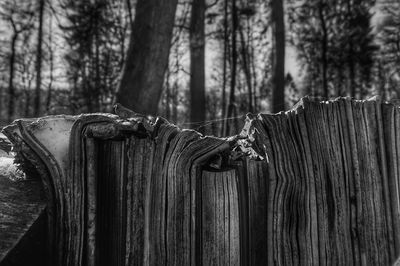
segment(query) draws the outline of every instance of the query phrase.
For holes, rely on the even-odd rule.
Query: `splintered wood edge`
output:
[[[165,125],[176,127],[160,116],[155,122],[149,121],[134,117],[122,118],[116,115],[110,114],[97,113],[95,114],[84,114],[77,116],[70,116],[64,115],[43,117],[36,119],[19,119],[3,129],[3,132],[13,144],[13,150],[16,154],[22,169],[34,168],[43,179],[60,175],[66,177],[70,162],[70,152],[72,145],[77,145],[76,141],[80,141],[84,138],[92,138],[105,140],[112,139],[123,139],[130,136],[155,140],[159,137],[160,129]],[[191,131],[196,132],[202,138],[213,138],[222,140],[222,144],[206,154],[196,159],[196,164],[209,164],[213,157],[217,156],[216,160],[211,162],[218,169],[222,157],[234,160],[246,158],[268,162],[268,157],[262,138],[262,120],[269,116],[284,116],[298,114],[311,105],[322,105],[340,101],[341,102],[371,102],[388,106],[400,107],[394,103],[384,102],[378,97],[362,101],[357,101],[347,97],[326,101],[305,97],[290,110],[276,114],[248,114],[243,128],[240,134],[225,138],[219,138],[211,136],[204,136],[193,130],[176,128],[178,132]],[[59,195],[49,187],[45,188],[49,197],[48,202],[57,202],[51,195],[57,199]]]
[[[139,138],[149,138],[153,139],[157,138],[159,127],[164,124],[170,124],[167,120],[161,117],[157,117],[155,121],[143,120],[143,116],[140,115],[126,118],[122,118],[117,115],[106,113],[94,113],[74,116],[66,115],[47,116],[39,118],[18,119],[11,124],[5,127],[2,131],[13,145],[12,151],[17,154],[22,153],[22,158],[34,158],[38,155],[28,155],[29,151],[28,147],[33,148],[27,142],[22,134],[21,129],[29,133],[42,149],[52,155],[61,167],[65,169],[68,165],[68,151],[71,140],[71,130],[74,124],[80,121],[87,125],[82,133],[84,137],[90,137],[100,139],[122,139],[125,137],[133,135]],[[381,97],[375,96],[366,100],[355,100],[348,97],[341,97],[331,100],[324,100],[321,98],[305,96],[288,111],[282,112],[275,114],[247,114],[244,127],[238,135],[219,139],[227,141],[227,145],[222,149],[215,153],[225,152],[230,149],[230,157],[235,160],[239,158],[246,157],[251,159],[268,161],[268,156],[265,152],[265,148],[257,146],[256,136],[258,133],[258,128],[257,124],[266,116],[276,116],[302,112],[309,104],[328,104],[340,101],[352,102],[350,101],[362,102],[369,101],[399,107],[398,102],[382,102]],[[24,170],[24,159],[19,162]],[[192,129],[181,129],[177,128],[180,131]],[[31,163],[28,167],[32,168]]]
[[[326,105],[343,102],[349,102],[363,103],[370,102],[384,106],[395,108],[400,108],[400,100],[383,101],[380,95],[378,95],[364,100],[357,100],[350,97],[339,97],[330,100],[326,100],[321,97],[316,97],[306,96],[302,98],[289,110],[273,114],[265,114],[261,113],[257,114],[247,114],[245,120],[245,124],[239,136],[243,137],[243,140],[239,140],[240,146],[243,151],[249,158],[259,160],[266,160],[268,163],[268,156],[265,151],[265,147],[258,147],[256,139],[260,132],[258,132],[261,128],[260,124],[266,117],[286,116],[293,114],[298,114],[303,113],[305,109],[309,108],[310,105]],[[246,149],[251,146],[251,150]]]
[[[139,138],[145,138],[156,139],[158,135],[160,126],[168,124],[177,128],[178,131],[196,131],[189,129],[180,129],[163,118],[159,117],[153,122],[140,120],[134,117],[128,118],[121,118],[113,114],[99,113],[93,114],[84,114],[77,116],[71,116],[63,115],[42,117],[37,119],[22,119],[16,120],[2,131],[11,142],[13,146],[12,151],[16,154],[19,159],[17,162],[22,170],[32,169],[32,165],[38,164],[38,152],[43,161],[48,157],[52,157],[57,164],[63,175],[68,167],[70,145],[71,145],[73,127],[78,123],[82,123],[82,132],[77,133],[86,138],[93,138],[105,140],[110,139],[123,139],[132,135]],[[223,145],[214,152],[209,155],[210,156],[230,150],[234,153],[232,157],[235,159],[246,156],[262,158],[250,148],[249,142],[246,142],[246,137],[241,134],[225,138],[219,138],[212,136],[204,136],[197,132],[203,138],[211,137],[226,141],[226,145]]]

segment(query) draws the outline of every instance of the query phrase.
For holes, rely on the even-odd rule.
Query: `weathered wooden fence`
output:
[[[355,101],[345,98],[327,102],[312,101],[306,98],[290,111],[273,115],[248,115],[245,126],[240,135],[225,139],[201,135],[193,130],[182,130],[160,118],[154,124],[138,118],[122,118],[115,115],[95,114],[72,117],[63,116],[42,118],[38,120],[19,120],[3,131],[15,145],[19,159],[36,166],[41,176],[48,199],[49,237],[53,265],[390,265],[400,254],[400,207],[399,192],[400,162],[400,108],[389,103],[383,103],[378,99]]]

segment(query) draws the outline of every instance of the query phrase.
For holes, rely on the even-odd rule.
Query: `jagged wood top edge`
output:
[[[83,120],[89,124],[92,119],[94,123],[97,118],[102,117],[108,120],[107,123],[102,122],[97,124],[95,123],[90,126],[90,131],[86,131],[84,136],[106,139],[111,139],[118,136],[120,132],[128,134],[136,134],[145,136],[156,137],[159,126],[167,124],[175,128],[180,131],[193,131],[204,137],[219,138],[214,136],[204,136],[200,133],[194,130],[190,129],[181,128],[169,122],[162,117],[158,117],[153,121],[143,120],[141,115],[136,117],[122,118],[117,115],[108,113],[92,113],[90,114],[83,114],[74,116],[68,115],[47,116],[38,118],[23,118],[15,120],[10,124],[4,127],[2,131],[13,144],[18,140],[18,128],[22,126],[32,131],[39,129],[51,120],[67,120],[75,123]],[[228,138],[220,138],[230,141],[236,137],[230,137]]]
[[[180,132],[190,130],[196,132],[195,130],[189,129],[183,129],[169,122],[162,117],[158,117],[152,120],[143,115],[134,113],[128,113],[125,111],[119,114],[101,113],[83,114],[74,116],[70,115],[62,115],[48,116],[37,118],[24,118],[16,120],[8,126],[4,127],[2,131],[14,145],[23,140],[18,135],[18,127],[22,126],[32,131],[39,129],[49,121],[60,120],[69,121],[73,123],[83,120],[89,122],[97,118],[101,117],[105,118],[108,122],[102,123],[95,123],[87,127],[85,134],[86,137],[93,137],[103,139],[109,139],[118,138],[133,134],[141,138],[147,137],[156,138],[161,125],[168,125],[174,128]],[[252,143],[254,139],[249,131],[250,125],[256,120],[261,120],[266,116],[277,116],[300,112],[306,108],[310,104],[330,104],[341,101],[352,102],[373,102],[380,103],[398,108],[400,102],[395,100],[391,102],[382,101],[381,97],[375,96],[366,100],[356,100],[349,97],[340,97],[330,100],[324,100],[321,98],[305,96],[288,111],[271,114],[246,114],[245,124],[241,132],[237,135],[223,138],[207,135],[203,135],[197,132],[201,137],[216,138],[227,141],[230,147],[240,147],[240,150],[250,152],[249,147],[252,147]],[[263,157],[258,152],[252,153],[256,157],[258,156]]]
[[[400,107],[400,99],[394,99],[387,101],[383,100],[381,96],[378,95],[362,100],[355,99],[348,96],[346,97],[339,97],[332,99],[327,100],[321,97],[317,97],[307,96],[301,98],[291,109],[277,113],[273,114],[263,114],[261,113],[257,115],[269,115],[275,116],[278,115],[286,114],[307,108],[308,104],[332,104],[340,102],[352,102],[357,103],[374,102],[378,104],[386,105],[396,107]],[[257,116],[253,114],[253,117]]]
[[[114,124],[119,125],[121,129],[132,130],[136,130],[135,124],[142,124],[151,134],[160,125],[164,123],[168,123],[180,130],[193,130],[191,129],[181,128],[171,123],[161,116],[156,117],[153,121],[142,119],[147,116],[140,114],[136,114],[136,116],[128,117],[122,117],[116,114],[106,113],[89,113],[91,114],[69,115],[62,115],[46,116],[38,118],[22,118],[15,120],[10,124],[3,128],[2,132],[8,137],[10,132],[14,131],[18,127],[18,123],[21,123],[32,130],[33,129],[40,126],[50,120],[64,119],[69,120],[74,122],[81,119],[89,120],[95,117],[101,116],[109,118],[110,120],[114,120]],[[342,101],[363,102],[367,102],[371,101],[375,102],[379,102],[397,107],[400,107],[400,100],[382,101],[381,97],[377,96],[364,100],[357,100],[350,97],[339,97],[328,101],[318,97],[307,96],[300,99],[290,110],[272,114],[267,114],[263,113],[255,114],[248,113],[247,116],[249,119],[253,119],[260,115],[280,115],[289,113],[297,110],[306,108],[307,104],[311,103],[318,104],[328,104]],[[210,135],[209,137],[215,137]]]
[[[15,154],[21,169],[26,170],[30,158],[36,158],[38,154],[33,149],[29,149],[30,146],[23,137],[23,132],[27,133],[32,136],[37,132],[40,134],[43,129],[51,134],[49,128],[57,126],[57,121],[68,121],[67,124],[70,124],[68,133],[70,146],[71,148],[71,143],[75,143],[77,138],[93,138],[105,140],[109,139],[112,140],[124,139],[133,135],[139,138],[147,138],[156,141],[160,132],[161,128],[183,133],[189,131],[198,135],[199,139],[214,139],[220,141],[221,145],[208,155],[211,157],[215,154],[225,153],[227,151],[232,151],[237,148],[239,139],[243,139],[239,135],[226,138],[220,138],[212,136],[204,136],[196,131],[189,129],[181,129],[167,121],[166,119],[159,117],[153,121],[144,121],[140,119],[143,117],[128,117],[122,118],[116,115],[104,113],[97,113],[93,114],[84,114],[76,116],[66,116],[64,115],[43,117],[35,119],[19,119],[3,129],[3,132],[13,144]],[[32,146],[41,146],[41,153],[47,153],[45,148],[38,139],[34,138],[33,141],[37,143]],[[244,156],[244,152],[236,151],[235,155],[236,157]],[[25,158],[28,159],[25,163]]]
[[[257,120],[261,120],[265,117],[270,116],[274,117],[275,116],[285,116],[292,113],[296,113],[304,111],[309,105],[313,104],[322,105],[326,105],[333,104],[341,102],[356,103],[361,103],[359,104],[371,102],[385,106],[396,108],[400,108],[400,99],[393,99],[389,101],[384,101],[381,96],[377,95],[363,100],[359,100],[349,97],[339,97],[332,99],[326,100],[321,97],[315,97],[307,96],[303,97],[290,109],[286,111],[282,111],[277,113],[256,113],[258,114],[248,113],[246,114],[245,123],[249,123],[251,121]],[[246,130],[246,124],[240,134],[242,135],[245,134]]]

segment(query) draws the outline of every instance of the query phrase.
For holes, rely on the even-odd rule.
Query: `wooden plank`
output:
[[[277,177],[269,182],[272,206],[272,230],[268,231],[268,242],[272,241],[268,252],[272,251],[272,258],[267,256],[271,264],[297,264],[304,265],[315,264],[322,265],[330,263],[344,265],[350,264],[365,265],[372,261],[377,265],[386,265],[393,261],[395,252],[390,251],[394,248],[395,241],[391,240],[398,223],[394,223],[391,204],[395,204],[394,211],[398,206],[397,179],[397,168],[388,168],[395,177],[385,172],[387,163],[397,166],[397,155],[386,160],[385,142],[395,139],[383,137],[385,131],[384,124],[378,121],[381,104],[375,100],[350,102],[347,98],[329,102],[321,103],[306,100],[293,111],[278,115],[262,115],[262,124],[254,123],[256,133],[251,136],[258,148],[263,146],[267,153],[269,174]],[[388,174],[393,185],[389,194],[388,178]],[[393,143],[391,149],[397,150]]]
[[[268,229],[267,216],[271,215],[267,212],[269,179],[267,165],[264,161],[246,160],[246,175],[248,182],[248,210],[249,244],[248,249],[249,255],[249,259],[248,263],[251,265],[262,264],[267,264],[268,250]]]
[[[385,211],[390,212],[392,222],[393,234],[393,238],[394,254],[391,255],[397,258],[400,254],[400,205],[399,184],[398,157],[398,153],[396,148],[398,147],[397,135],[399,131],[397,130],[400,123],[396,114],[398,113],[398,109],[389,104],[385,104],[382,106],[383,128],[385,142],[385,146],[387,159],[387,165],[386,165],[388,173],[388,187],[389,201],[390,209]]]
[[[342,98],[334,101],[322,102],[305,99],[293,110],[275,115],[249,116],[241,141],[202,136],[192,130],[181,130],[169,123],[157,123],[138,132],[139,124],[133,120],[98,114],[80,117],[72,128],[69,155],[57,151],[57,156],[52,156],[55,140],[49,147],[39,144],[46,139],[40,124],[19,123],[19,137],[26,138],[27,145],[43,160],[51,155],[45,164],[52,177],[45,182],[54,193],[59,259],[59,264],[80,265],[175,265],[224,264],[313,265],[388,265],[399,255],[400,238],[396,232],[400,232],[400,184],[399,180],[400,166],[400,112],[398,107],[383,104],[377,99],[366,101],[354,101]],[[64,175],[61,165],[69,165],[68,175]]]
[[[145,228],[148,223],[145,219],[146,207],[146,190],[149,185],[148,169],[151,164],[152,155],[152,149],[151,142],[147,139],[137,139],[131,137],[127,146],[127,184],[126,188],[127,194],[127,206],[126,217],[127,221],[126,242],[126,256],[125,265],[142,265],[144,261]]]
[[[202,265],[240,265],[240,227],[239,214],[238,175],[234,169],[226,171],[218,172],[203,171],[202,178],[202,260]]]
[[[87,217],[87,222],[86,237],[87,241],[86,246],[86,266],[92,266],[96,265],[96,243],[97,211],[97,194],[98,186],[97,182],[98,170],[98,156],[97,149],[98,149],[96,141],[92,138],[87,138],[85,143],[86,149],[86,158],[85,158],[87,170],[87,203],[86,207]]]
[[[157,139],[155,142],[154,155],[150,169],[149,191],[146,196],[147,207],[146,220],[148,223],[148,230],[146,236],[145,243],[149,247],[145,249],[144,265],[165,265],[167,261],[166,227],[166,213],[167,183],[166,176],[163,172],[163,167],[167,148],[168,149],[170,142],[175,137],[178,132],[177,128],[170,126],[160,128]]]
[[[164,174],[167,180],[166,195],[166,202],[167,207],[166,212],[166,233],[168,265],[189,265],[191,259],[190,255],[191,239],[190,232],[191,216],[191,197],[190,190],[189,173],[186,169],[190,163],[190,157],[185,156],[184,152],[195,140],[199,139],[199,134],[194,131],[182,131],[171,141],[164,163]]]
[[[124,145],[124,141],[117,141],[111,140],[100,143],[98,149],[100,156],[98,163],[97,190],[97,216],[98,214],[97,225],[98,231],[96,240],[97,258],[96,265],[125,265],[125,249],[126,235],[125,230],[126,226],[125,222],[126,196],[124,189],[126,185],[125,180],[125,173],[123,165],[125,160]]]

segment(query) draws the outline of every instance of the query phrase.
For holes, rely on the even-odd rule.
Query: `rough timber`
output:
[[[248,115],[242,133],[229,139],[204,136],[192,130],[182,130],[160,118],[153,123],[134,117],[120,117],[108,114],[94,114],[71,117],[62,116],[17,121],[3,131],[14,144],[23,167],[35,165],[42,179],[48,202],[49,224],[49,240],[54,248],[52,254],[53,263],[59,265],[329,265],[390,265],[400,254],[400,109],[394,104],[383,102],[378,98],[362,101],[341,98],[331,101],[319,101],[305,98],[290,111],[272,115],[264,114]]]

